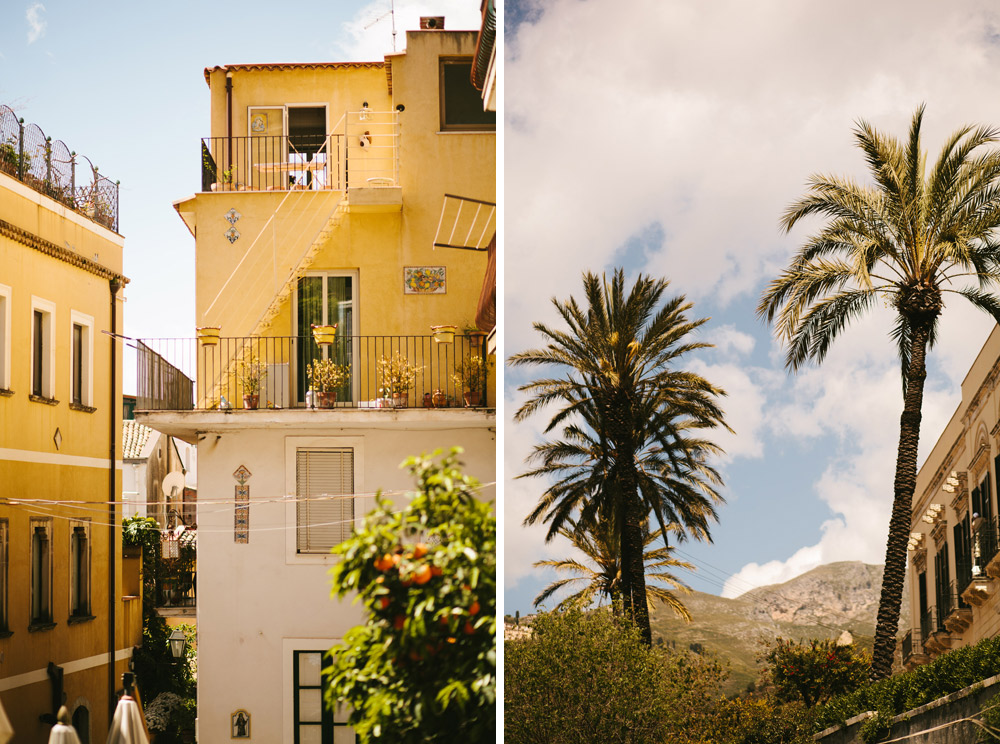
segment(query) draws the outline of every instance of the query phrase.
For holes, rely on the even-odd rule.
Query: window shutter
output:
[[[354,523],[354,473],[353,450],[349,448],[311,448],[296,450],[297,544],[297,553],[323,554],[328,553],[332,547],[350,536]]]

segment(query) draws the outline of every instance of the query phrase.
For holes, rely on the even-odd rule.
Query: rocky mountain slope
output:
[[[731,676],[727,691],[732,692],[743,689],[758,676],[757,657],[768,643],[779,637],[796,639],[815,638],[836,638],[847,630],[861,646],[871,649],[882,578],[882,567],[855,562],[839,562],[822,566],[782,584],[760,587],[733,599],[695,592],[683,599],[693,617],[692,623],[685,623],[664,608],[656,608],[651,619],[654,638],[681,648],[690,647],[712,653],[730,665]],[[910,626],[908,602],[904,601],[900,627],[903,631]]]

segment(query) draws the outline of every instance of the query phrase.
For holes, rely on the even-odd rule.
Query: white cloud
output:
[[[46,10],[44,5],[36,1],[26,9],[26,19],[29,27],[27,36],[28,44],[32,44],[44,35],[47,27],[47,20],[44,16]]]
[[[338,59],[366,61],[380,61],[385,55],[393,53],[393,17],[390,13],[390,4],[388,0],[377,0],[359,9],[352,20],[345,25],[346,41],[341,43],[336,51]],[[406,31],[419,29],[420,16],[445,16],[445,30],[478,30],[481,22],[478,3],[471,3],[466,0],[395,0],[396,52],[404,51],[406,44]]]
[[[786,237],[779,230],[779,217],[814,172],[864,176],[864,160],[850,132],[859,117],[902,137],[917,104],[927,102],[923,140],[933,159],[946,135],[964,123],[1000,122],[1000,100],[985,93],[1000,87],[1000,9],[981,0],[966,3],[961,14],[930,0],[912,2],[800,4],[776,1],[693,4],[669,0],[636,0],[624,6],[613,0],[548,0],[508,41],[505,63],[505,261],[508,268],[531,269],[505,286],[505,344],[513,352],[538,343],[530,323],[554,319],[547,298],[580,296],[580,271],[604,271],[628,240],[651,225],[663,228],[663,244],[644,253],[642,271],[671,279],[671,290],[694,300],[696,316],[750,304],[819,221],[806,223]],[[802,440],[830,449],[809,454],[817,476],[802,506],[822,525],[820,540],[776,561],[754,560],[755,534],[774,525],[765,494],[741,493],[740,499],[760,499],[760,524],[747,525],[747,542],[712,549],[737,551],[719,565],[744,565],[733,585],[778,582],[828,560],[883,560],[901,405],[901,384],[886,312],[846,329],[823,364],[786,376],[782,353],[753,317],[704,329],[706,339],[719,347],[691,366],[727,390],[726,416],[738,435],[721,439],[731,459],[753,459],[766,468],[768,453]],[[949,298],[937,347],[931,352],[922,431],[921,458],[925,456],[957,405],[960,385],[993,321]],[[528,553],[538,549],[508,518],[504,540],[516,542],[518,559],[530,565]],[[511,425],[507,431],[508,458],[522,456],[533,434]],[[905,10],[907,32],[885,36]],[[769,360],[761,361],[757,345],[771,343]]]

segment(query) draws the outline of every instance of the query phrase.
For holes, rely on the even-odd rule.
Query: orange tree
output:
[[[349,720],[362,742],[419,742],[492,741],[495,732],[496,660],[496,521],[490,505],[475,498],[478,483],[457,469],[459,448],[435,462],[440,453],[408,459],[404,464],[417,480],[418,491],[401,511],[389,499],[379,496],[376,509],[349,539],[333,549],[342,558],[331,571],[334,597],[342,597],[352,592],[367,608],[368,622],[349,631],[342,642],[331,649],[326,698],[328,705],[347,704],[351,710]]]
[[[853,644],[840,644],[830,639],[813,639],[797,643],[779,637],[763,657],[768,675],[775,688],[775,697],[782,702],[801,700],[807,708],[854,690],[864,684],[870,660],[866,653],[858,651]]]

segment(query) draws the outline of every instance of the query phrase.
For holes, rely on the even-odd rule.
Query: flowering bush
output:
[[[160,693],[145,709],[144,712],[148,726],[152,732],[162,732],[167,730],[175,713],[183,707],[183,700],[179,695],[169,692]]]
[[[859,652],[852,643],[842,645],[831,639],[815,639],[799,642],[778,638],[764,657],[770,679],[774,685],[776,699],[785,702],[800,699],[808,707],[856,689],[865,682],[871,661],[865,652]]]

